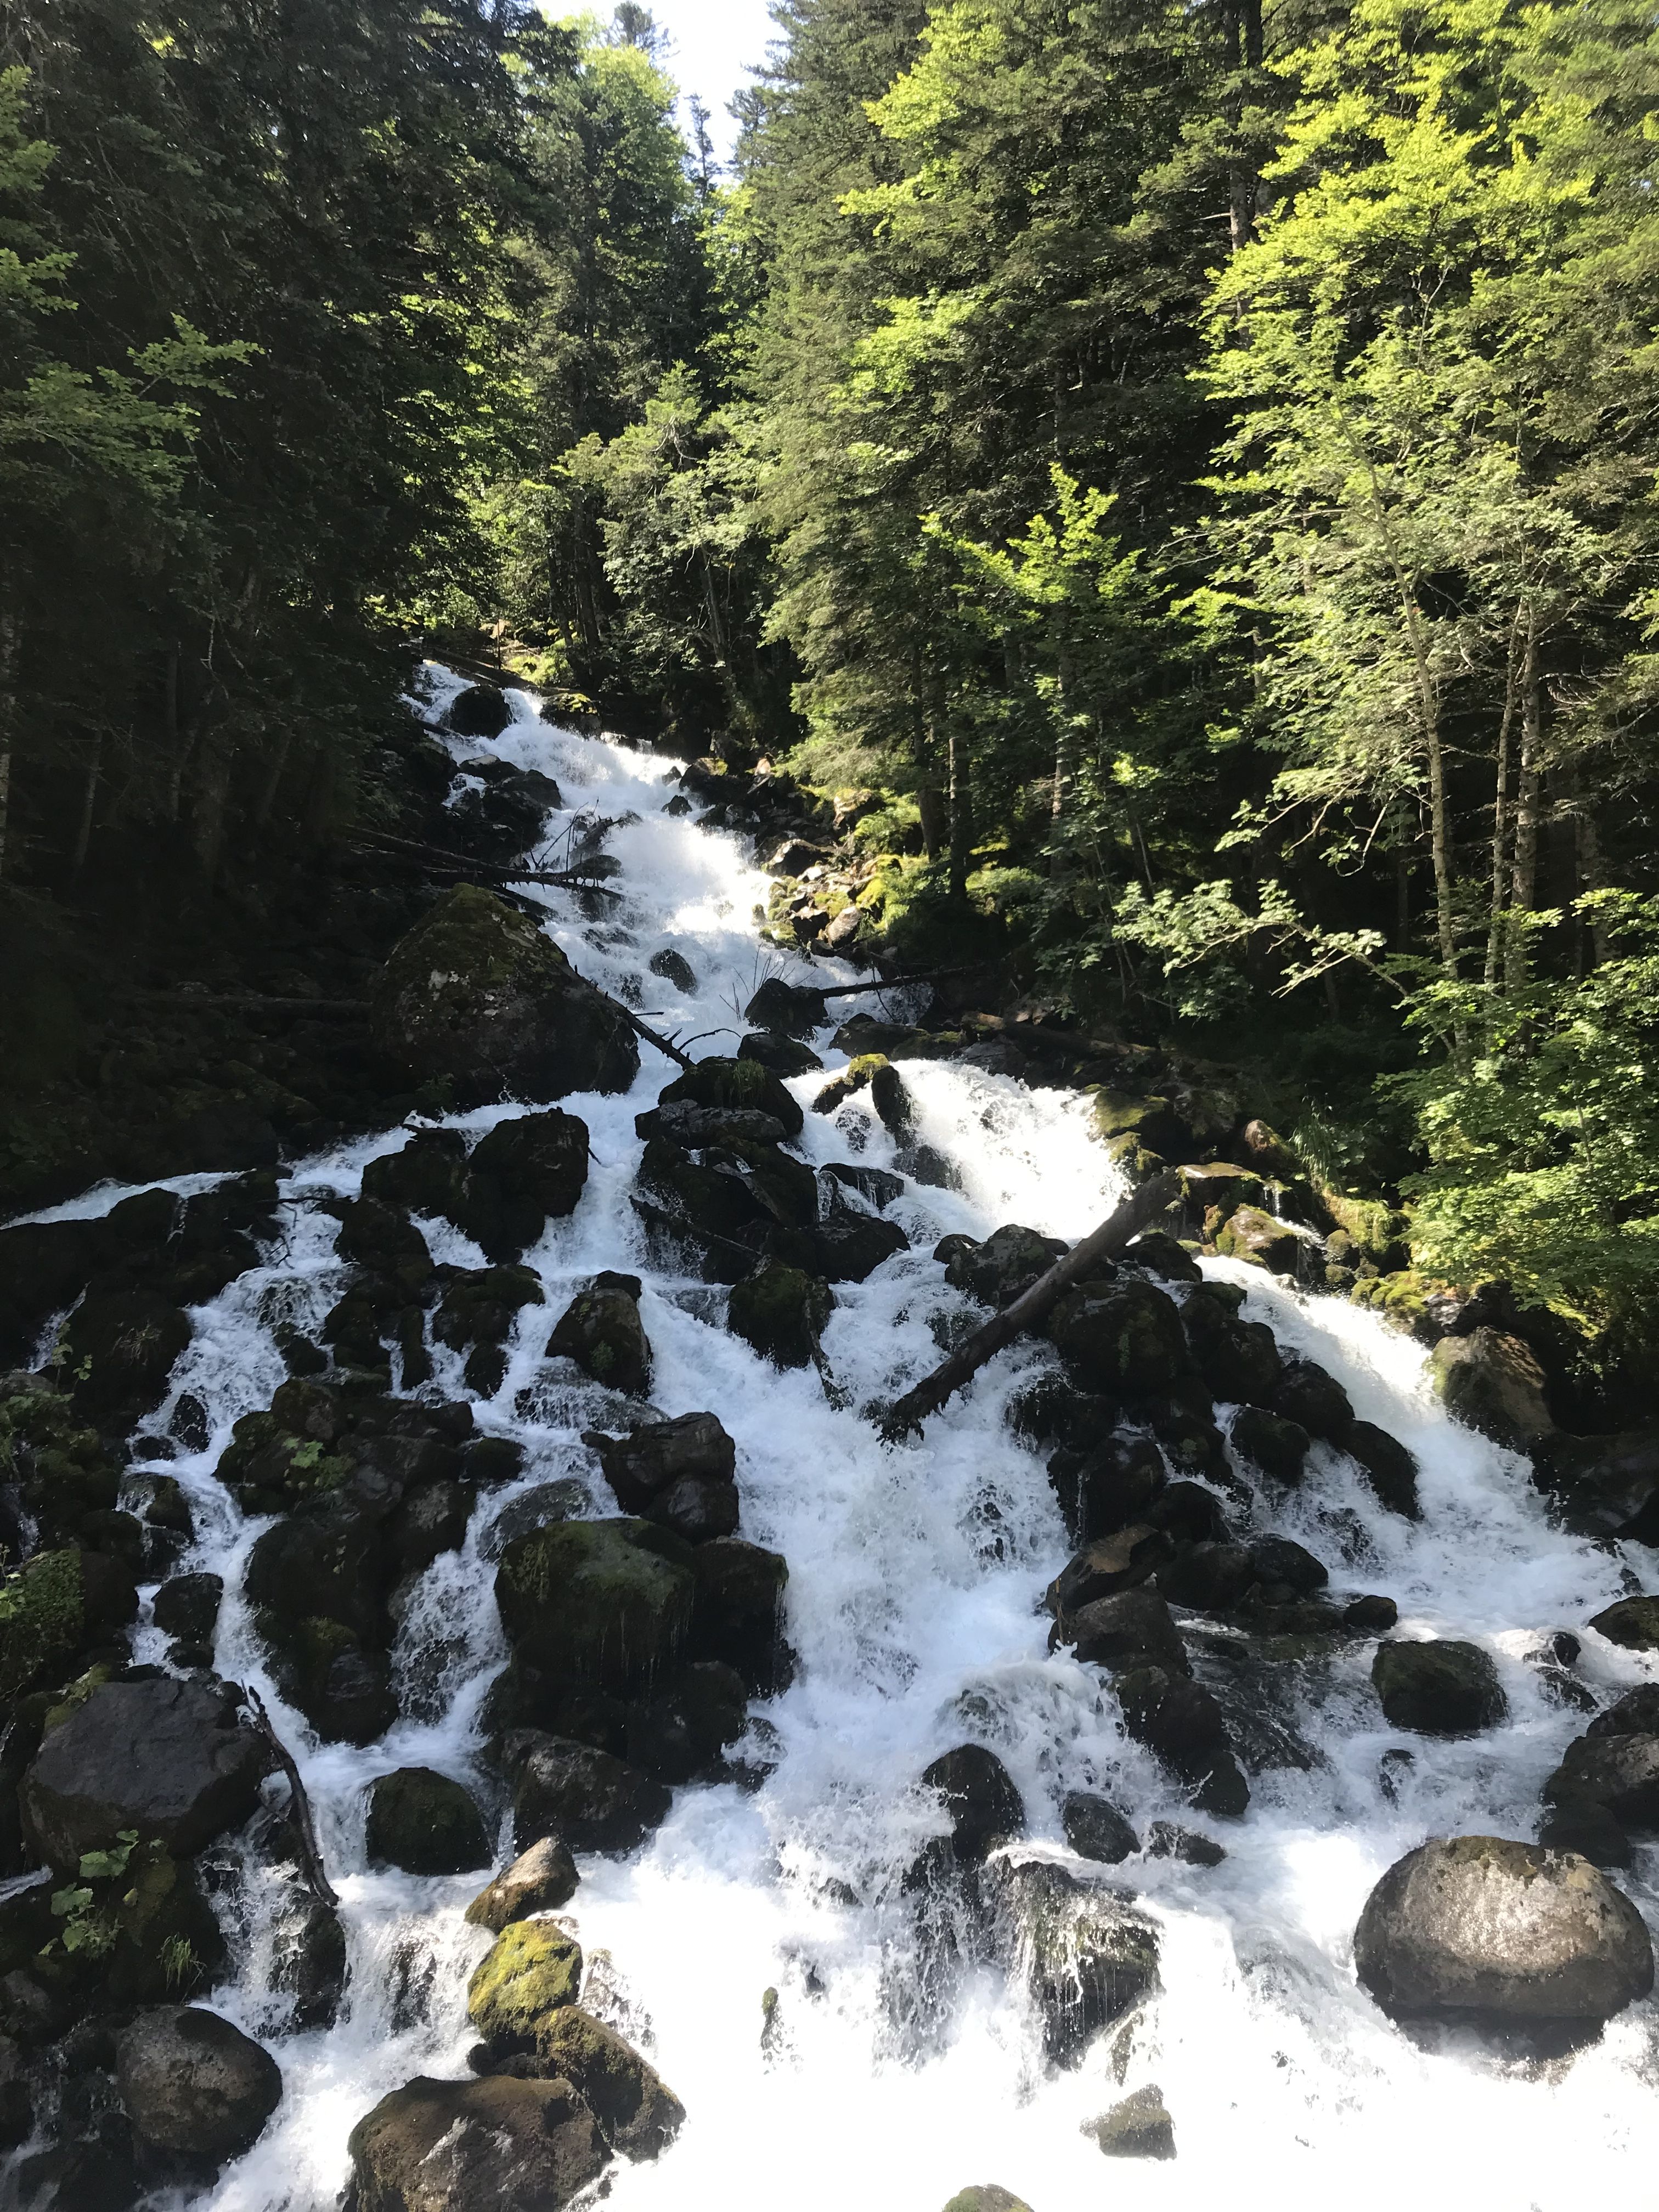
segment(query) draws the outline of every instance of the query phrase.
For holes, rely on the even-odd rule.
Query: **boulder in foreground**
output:
[[[597,2122],[568,2081],[495,2077],[451,2082],[420,2076],[386,2097],[353,2130],[349,2144],[353,2166],[343,2212],[557,2212],[600,2176],[610,2157]]]
[[[1496,2027],[1594,2028],[1651,1990],[1655,1973],[1650,1939],[1636,1907],[1585,1858],[1486,1835],[1431,1839],[1389,1868],[1365,1902],[1355,1934],[1358,1979],[1385,2012],[1400,2018],[1437,2017]]]
[[[192,2008],[167,2007],[139,2014],[122,2035],[117,2050],[117,2075],[123,2105],[143,2142],[159,2150],[217,2166],[252,2148],[282,2099],[282,2075],[276,2063],[260,2045],[214,2013]]]

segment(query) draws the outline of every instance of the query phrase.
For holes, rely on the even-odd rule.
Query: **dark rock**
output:
[[[1252,1206],[1239,1206],[1215,1232],[1216,1250],[1229,1257],[1254,1261],[1280,1275],[1294,1275],[1302,1241],[1293,1228],[1276,1217]]]
[[[424,1238],[407,1218],[393,1208],[372,1199],[358,1199],[344,1206],[336,1246],[339,1256],[386,1279],[407,1296],[416,1296],[432,1273],[432,1261]]]
[[[243,1586],[249,1601],[288,1624],[319,1617],[338,1623],[356,1639],[373,1644],[384,1637],[386,1620],[382,1593],[386,1571],[380,1531],[368,1515],[341,1508],[324,1513],[295,1516],[263,1532],[250,1553]]]
[[[43,1856],[53,1866],[73,1870],[83,1853],[113,1845],[122,1830],[135,1829],[142,1839],[157,1839],[175,1856],[188,1856],[246,1818],[253,1809],[268,1757],[261,1740],[238,1719],[235,1696],[221,1684],[163,1679],[105,1684],[47,1736],[25,1777],[21,1793],[25,1821]]]
[[[1209,1837],[1169,1822],[1158,1821],[1152,1823],[1147,1832],[1146,1848],[1147,1856],[1170,1858],[1193,1865],[1211,1868],[1223,1863],[1228,1855],[1224,1847]]]
[[[1574,1852],[1603,1869],[1629,1868],[1633,1857],[1632,1844],[1624,1826],[1605,1806],[1589,1798],[1573,1796],[1547,1810],[1540,1826],[1539,1845],[1556,1853]]]
[[[1227,1612],[1237,1607],[1260,1577],[1249,1547],[1232,1543],[1203,1542],[1185,1553],[1159,1570],[1158,1589],[1169,1601],[1201,1612]]]
[[[523,1471],[524,1452],[522,1445],[511,1439],[495,1437],[479,1437],[465,1447],[461,1458],[461,1474],[466,1481],[483,1486],[500,1485],[513,1480]]]
[[[1164,2102],[1163,2092],[1155,2085],[1148,2084],[1114,2106],[1098,2118],[1085,2125],[1083,2132],[1095,2140],[1103,2154],[1114,2158],[1146,2158],[1165,2160],[1175,2158],[1176,2153],[1172,2119]]]
[[[1344,1626],[1362,1633],[1382,1634],[1391,1631],[1398,1623],[1398,1606],[1395,1601],[1384,1595],[1366,1594],[1352,1600],[1343,1610]]]
[[[447,1281],[432,1326],[434,1340],[458,1352],[476,1345],[502,1346],[511,1335],[518,1313],[525,1305],[545,1303],[542,1285],[532,1270],[518,1266],[502,1266],[472,1271],[459,1271]]]
[[[257,2141],[283,2098],[281,2069],[266,2051],[228,2021],[208,2011],[168,2007],[140,2014],[120,2038],[117,2057],[117,2084],[128,2116],[143,2142],[159,2150],[217,2166],[246,2152]]]
[[[292,2024],[296,2032],[330,2027],[336,2023],[348,1975],[348,1955],[344,1931],[337,1912],[306,1893],[277,1929],[271,1977],[273,1988],[293,1997]]]
[[[905,1188],[904,1178],[886,1170],[855,1164],[836,1162],[830,1164],[820,1171],[822,1176],[855,1193],[871,1206],[880,1211],[902,1196]]]
[[[825,1006],[821,994],[808,988],[792,986],[775,976],[763,981],[744,1007],[744,1018],[761,1029],[795,1038],[807,1037],[827,1022]]]
[[[458,1104],[485,1104],[508,1094],[554,1099],[578,1091],[626,1091],[638,1072],[638,1048],[624,1016],[572,970],[563,955],[534,921],[477,885],[459,885],[447,894],[396,946],[371,996],[371,1030],[378,1048],[416,1084],[447,1080]]]
[[[1102,1664],[1115,1671],[1147,1665],[1161,1666],[1173,1672],[1189,1672],[1183,1644],[1165,1601],[1143,1586],[1109,1596],[1057,1619],[1050,1633],[1049,1649],[1071,1647],[1079,1661]]]
[[[145,2178],[139,2172],[131,2144],[109,2136],[64,2143],[23,2159],[17,2170],[18,2201],[31,2212],[132,2212],[146,2192]]]
[[[549,2074],[570,2081],[594,2116],[614,2150],[633,2160],[653,2159],[674,2139],[685,2118],[684,2108],[650,2065],[616,2032],[574,2004],[555,2009],[538,2037],[538,2057]]]
[[[1320,1560],[1303,1546],[1288,1538],[1269,1536],[1255,1540],[1248,1548],[1256,1576],[1263,1584],[1285,1586],[1295,1596],[1305,1596],[1325,1588],[1329,1581],[1328,1571]]]
[[[1538,1846],[1486,1836],[1430,1840],[1395,1864],[1371,1891],[1355,1933],[1358,1978],[1386,2012],[1399,2017],[1450,2015],[1514,2027],[1570,2022],[1593,2027],[1650,1991],[1654,1958],[1647,1931],[1633,1905],[1584,1859],[1556,1856]]]
[[[1546,1802],[1565,1808],[1577,1802],[1602,1807],[1624,1827],[1642,1833],[1659,1832],[1659,1734],[1624,1734],[1597,1735],[1591,1733],[1569,1745],[1560,1765],[1546,1782],[1543,1793]]]
[[[782,1368],[811,1364],[835,1302],[823,1279],[777,1261],[769,1261],[732,1288],[728,1310],[728,1326],[763,1356]]]
[[[1421,1517],[1417,1490],[1418,1466],[1414,1456],[1403,1444],[1372,1423],[1354,1421],[1342,1440],[1342,1447],[1365,1469],[1376,1496],[1389,1510],[1413,1521]]]
[[[1062,1828],[1068,1846],[1080,1856],[1106,1863],[1117,1863],[1137,1852],[1140,1847],[1133,1829],[1107,1798],[1094,1793],[1069,1791],[1062,1805]]]
[[[458,1482],[439,1481],[419,1486],[408,1495],[391,1519],[387,1529],[387,1549],[398,1573],[404,1577],[422,1574],[442,1554],[459,1549],[465,1541],[474,1501],[470,1488]]]
[[[1636,1596],[1620,1601],[1592,1618],[1589,1626],[1615,1644],[1626,1649],[1643,1650],[1659,1650],[1659,1596]]]
[[[721,1753],[744,1735],[748,1724],[748,1690],[740,1674],[720,1662],[702,1661],[684,1668],[664,1692],[647,1705],[631,1710],[626,1727],[626,1758],[631,1765],[672,1785],[702,1778],[722,1778]]]
[[[34,2130],[33,2102],[27,2067],[21,2047],[10,2037],[0,2036],[0,2148],[10,2149],[27,2141]]]
[[[1120,1892],[1076,1877],[1054,1861],[1000,1859],[992,1862],[985,1879],[1013,1955],[1027,1968],[1032,1999],[1042,2018],[1046,2054],[1053,2064],[1074,2063],[1092,2035],[1146,1998],[1158,1986],[1158,1938],[1155,1927]]]
[[[1091,1451],[1066,1447],[1049,1461],[1048,1472],[1074,1540],[1084,1545],[1147,1519],[1152,1505],[1168,1484],[1161,1453],[1149,1438],[1116,1436]]]
[[[1243,1407],[1235,1418],[1230,1437],[1234,1447],[1265,1474],[1287,1485],[1301,1482],[1311,1441],[1307,1431],[1297,1424],[1252,1405]]]
[[[1230,1816],[1240,1816],[1249,1805],[1249,1788],[1231,1752],[1221,1707],[1210,1692],[1183,1675],[1153,1667],[1133,1669],[1119,1675],[1116,1685],[1127,1732],[1155,1753],[1172,1771],[1195,1789],[1194,1802],[1208,1812]]]
[[[898,1224],[860,1212],[844,1206],[834,1206],[828,1218],[813,1229],[775,1228],[767,1233],[764,1250],[769,1260],[781,1261],[827,1284],[864,1281],[886,1261],[908,1247],[908,1238]]]
[[[1334,1377],[1312,1360],[1294,1354],[1285,1357],[1280,1377],[1273,1394],[1271,1410],[1309,1431],[1310,1435],[1346,1446],[1355,1417],[1346,1391]]]
[[[1585,1733],[1592,1739],[1616,1735],[1659,1735],[1659,1684],[1645,1683],[1628,1692],[1590,1723]]]
[[[1242,1322],[1234,1306],[1220,1295],[1232,1286],[1206,1283],[1199,1285],[1182,1307],[1182,1326],[1193,1358],[1214,1399],[1229,1404],[1270,1406],[1282,1372],[1282,1362],[1270,1329],[1264,1323]]]
[[[366,1844],[370,1863],[392,1866],[419,1876],[454,1875],[489,1865],[491,1855],[482,1818],[473,1798],[459,1783],[425,1767],[404,1767],[380,1776],[368,1785]]]
[[[90,1420],[112,1426],[134,1421],[154,1410],[164,1397],[173,1366],[191,1340],[189,1315],[166,1297],[145,1288],[91,1290],[63,1327],[59,1355],[76,1407]]]
[[[1063,1240],[1044,1236],[1017,1224],[1000,1227],[981,1244],[965,1243],[946,1261],[946,1280],[954,1287],[965,1291],[981,1303],[1000,1310],[1012,1303],[1051,1268],[1068,1249]]]
[[[734,1533],[738,1517],[734,1443],[713,1413],[691,1413],[665,1422],[640,1425],[627,1437],[617,1438],[590,1432],[606,1478],[623,1510],[672,1528],[692,1543]]]
[[[638,1297],[613,1283],[600,1283],[578,1294],[556,1324],[546,1346],[548,1357],[568,1357],[606,1387],[632,1395],[642,1395],[649,1388],[652,1372],[652,1350],[639,1313]]]
[[[444,716],[447,726],[458,735],[489,739],[498,736],[513,720],[512,708],[500,686],[482,681],[465,688],[453,697]]]
[[[693,994],[698,989],[698,980],[696,972],[684,957],[671,947],[664,947],[653,955],[647,964],[650,973],[669,982],[684,994]]]
[[[1086,1283],[1066,1293],[1054,1309],[1047,1331],[1079,1385],[1087,1390],[1131,1397],[1168,1389],[1187,1369],[1188,1355],[1179,1310],[1167,1294],[1144,1279],[1127,1275],[1112,1283]]]
[[[518,1660],[547,1673],[597,1688],[621,1691],[646,1687],[665,1677],[682,1655],[690,1633],[696,1583],[690,1564],[715,1547],[704,1545],[694,1554],[672,1534],[637,1519],[556,1524],[517,1539],[505,1548],[496,1576],[495,1593],[506,1633]]]
[[[810,1048],[776,1029],[763,1029],[746,1035],[739,1042],[738,1059],[754,1061],[781,1079],[789,1079],[823,1069],[823,1060]]]
[[[1425,1734],[1453,1735],[1476,1733],[1504,1720],[1508,1705],[1489,1654],[1463,1641],[1437,1641],[1391,1642],[1380,1644],[1370,1671],[1389,1724]]]
[[[708,1109],[750,1110],[763,1113],[779,1121],[788,1137],[799,1136],[804,1126],[804,1110],[778,1077],[755,1059],[711,1057],[698,1062],[661,1091],[659,1102],[664,1107],[680,1103]]]
[[[1024,1835],[1026,1823],[1023,1799],[1001,1760],[982,1746],[965,1743],[930,1763],[921,1776],[922,1787],[939,1791],[951,1824],[952,1846],[958,1864],[978,1864],[996,1844]]]
[[[521,1852],[550,1834],[562,1838],[571,1850],[624,1853],[633,1849],[666,1817],[672,1801],[668,1787],[603,1750],[531,1730],[520,1742],[509,1739],[515,1844]]]
[[[579,1876],[568,1849],[560,1836],[548,1834],[525,1850],[470,1903],[465,1916],[468,1922],[485,1928],[496,1936],[512,1923],[557,1910],[568,1902],[578,1887]]]
[[[223,1578],[216,1574],[203,1572],[177,1577],[164,1583],[157,1591],[153,1607],[154,1624],[165,1633],[195,1644],[211,1644],[223,1594]]]
[[[1484,1326],[1466,1336],[1446,1336],[1433,1348],[1429,1370],[1436,1389],[1453,1418],[1514,1449],[1523,1450],[1555,1428],[1546,1401],[1544,1374],[1531,1350],[1520,1339]]]
[[[1202,1272],[1196,1259],[1178,1240],[1161,1231],[1142,1231],[1125,1249],[1125,1261],[1144,1268],[1164,1280],[1195,1285],[1203,1281]]]
[[[545,2212],[570,2203],[601,2174],[610,2155],[594,2117],[568,2081],[528,2080],[501,2075],[476,2081],[447,2082],[420,2076],[384,2099],[353,2129],[349,2145],[353,2162],[351,2212]]]
[[[577,1116],[553,1109],[502,1120],[480,1140],[469,1158],[458,1208],[449,1217],[480,1245],[490,1262],[512,1261],[540,1237],[548,1218],[563,1218],[574,1214],[586,1185],[590,1150],[588,1126]]]
[[[690,1553],[695,1597],[688,1652],[693,1659],[719,1661],[732,1667],[754,1693],[769,1697],[787,1684],[793,1663],[783,1633],[783,1608],[788,1568],[781,1555],[732,1536],[699,1545]]]

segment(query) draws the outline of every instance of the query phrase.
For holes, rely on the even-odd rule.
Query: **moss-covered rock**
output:
[[[654,2159],[676,2136],[685,2118],[684,2107],[653,2069],[620,2035],[577,2005],[557,2008],[547,2017],[538,2039],[538,2056],[550,2074],[570,2080],[594,2115],[611,2145],[622,2154],[634,2160]]]
[[[396,946],[372,994],[370,1024],[378,1048],[416,1083],[445,1083],[459,1103],[484,1103],[510,1094],[560,1097],[575,1091],[625,1091],[637,1074],[639,1048],[624,1014],[574,973],[564,956],[533,920],[477,885],[460,885],[447,894]]]
[[[1519,1339],[1491,1328],[1479,1328],[1468,1336],[1446,1337],[1435,1346],[1429,1366],[1433,1386],[1453,1418],[1510,1447],[1522,1450],[1555,1429],[1546,1400],[1544,1372],[1529,1348]]]
[[[70,1399],[39,1375],[19,1373],[0,1376],[0,1481],[18,1486],[23,1506],[36,1524],[41,1547],[48,1548],[74,1540],[87,1514],[109,1511],[117,1506],[121,1477],[94,1428],[88,1425]]]
[[[637,1279],[603,1275],[589,1288],[579,1293],[558,1320],[546,1346],[547,1356],[569,1358],[596,1380],[629,1395],[641,1395],[650,1388],[653,1353],[639,1311]]]
[[[1507,1713],[1507,1702],[1491,1656],[1478,1646],[1460,1641],[1433,1640],[1419,1642],[1386,1642],[1378,1646],[1371,1673],[1386,1717],[1392,1726],[1436,1735],[1468,1735],[1499,1723]]]
[[[817,1355],[819,1340],[835,1304],[828,1283],[789,1265],[770,1261],[732,1288],[728,1310],[728,1326],[762,1355],[782,1368],[809,1365]]]
[[[951,1254],[945,1267],[946,1281],[984,1304],[1001,1310],[1036,1283],[1067,1251],[1065,1242],[1017,1224],[1005,1224],[978,1245],[966,1240]]]
[[[804,1125],[803,1110],[777,1075],[755,1058],[714,1056],[698,1062],[661,1091],[659,1102],[665,1105],[681,1103],[712,1109],[733,1109],[763,1112],[781,1122],[787,1136],[799,1135]]]
[[[1061,1297],[1048,1320],[1048,1333],[1079,1388],[1088,1391],[1130,1397],[1166,1391],[1188,1367],[1188,1357],[1179,1310],[1167,1294],[1143,1279],[1127,1275],[1115,1280],[1082,1284]]]
[[[84,1623],[81,1553],[72,1549],[39,1553],[0,1585],[0,1698],[9,1700],[52,1668],[59,1666],[82,1647]]]
[[[1240,1206],[1216,1229],[1214,1240],[1217,1250],[1224,1256],[1250,1261],[1280,1274],[1290,1275],[1295,1272],[1302,1240],[1290,1225],[1258,1207]]]
[[[574,2003],[580,1993],[583,1963],[580,1946],[549,1920],[516,1922],[505,1928],[471,1977],[468,1987],[468,2017],[497,2057],[535,2052],[543,2029],[557,2009]]]
[[[1311,1442],[1307,1431],[1297,1423],[1252,1405],[1243,1407],[1234,1420],[1230,1437],[1236,1449],[1261,1471],[1283,1483],[1294,1484],[1301,1481]]]
[[[141,1418],[161,1402],[173,1364],[191,1340],[189,1315],[166,1296],[145,1286],[91,1290],[63,1326],[57,1354],[59,1369],[77,1408],[90,1420],[118,1426]]]
[[[497,1571],[495,1593],[507,1639],[522,1663],[599,1688],[627,1691],[664,1678],[681,1654],[690,1629],[696,1584],[690,1549],[669,1532],[638,1519],[559,1523],[526,1534],[507,1545]]]
[[[368,1786],[366,1843],[370,1863],[388,1865],[419,1875],[455,1875],[489,1865],[491,1852],[477,1804],[461,1784],[426,1767],[406,1767],[379,1777]]]
[[[1408,1224],[1406,1216],[1383,1201],[1349,1196],[1322,1182],[1316,1185],[1319,1197],[1340,1232],[1347,1238],[1351,1266],[1362,1258],[1385,1273],[1406,1267],[1409,1255]]]

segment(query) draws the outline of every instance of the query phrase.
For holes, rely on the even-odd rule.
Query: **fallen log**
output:
[[[1021,1333],[1042,1321],[1072,1285],[1088,1279],[1090,1269],[1121,1251],[1136,1234],[1171,1204],[1181,1190],[1178,1172],[1168,1170],[1134,1192],[1095,1231],[883,1413],[878,1424],[883,1440],[890,1444],[915,1431],[998,1352]]]
[[[289,1821],[299,1856],[302,1875],[316,1899],[331,1911],[337,1911],[339,1900],[325,1875],[309,1801],[295,1760],[276,1732],[258,1691],[249,1685],[243,1687],[240,1693],[256,1728],[289,1781],[290,1790]]]

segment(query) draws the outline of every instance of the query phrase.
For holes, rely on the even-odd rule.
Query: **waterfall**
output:
[[[681,1789],[665,1825],[627,1859],[586,1858],[569,1911],[590,1962],[590,2001],[628,2029],[688,2108],[680,2140],[655,2163],[611,2169],[614,2212],[935,2211],[967,2183],[996,2181],[1042,2212],[1094,2204],[1554,2212],[1595,2201],[1659,2156],[1654,2010],[1638,2005],[1570,2063],[1522,2063],[1465,2044],[1428,2051],[1389,2023],[1354,1983],[1351,1937],[1362,1902],[1383,1869],[1431,1833],[1535,1834],[1540,1786],[1583,1723],[1536,1662],[1549,1633],[1583,1624],[1629,1588],[1621,1556],[1552,1528],[1523,1459],[1447,1420],[1427,1387],[1422,1349],[1342,1299],[1305,1296],[1248,1264],[1205,1263],[1247,1293],[1247,1314],[1322,1364],[1420,1462],[1421,1522],[1391,1516],[1345,1455],[1317,1443],[1303,1486],[1256,1498],[1248,1532],[1294,1536],[1330,1565],[1334,1589],[1395,1597],[1403,1634],[1465,1638],[1492,1654],[1509,1699],[1506,1722],[1475,1739],[1404,1738],[1384,1723],[1369,1681],[1372,1642],[1336,1639],[1263,1661],[1218,1633],[1211,1668],[1231,1668],[1264,1744],[1243,1820],[1203,1821],[1152,1755],[1125,1736],[1100,1673],[1048,1646],[1042,1592],[1070,1551],[1042,1460],[1004,1420],[1007,1401],[1053,1356],[1032,1340],[1006,1352],[915,1441],[884,1449],[862,1408],[915,1380],[973,1308],[930,1255],[942,1236],[1014,1222],[1075,1242],[1121,1194],[1081,1099],[948,1061],[905,1063],[920,1137],[954,1165],[954,1188],[908,1186],[891,1210],[911,1248],[836,1294],[820,1374],[774,1370],[720,1325],[724,1292],[661,1269],[628,1201],[642,1146],[633,1121],[675,1072],[647,1047],[630,1094],[564,1099],[592,1132],[586,1192],[528,1255],[549,1302],[521,1313],[505,1381],[477,1423],[525,1447],[523,1474],[481,1497],[464,1547],[434,1564],[404,1607],[395,1655],[404,1717],[368,1749],[317,1742],[272,1683],[239,1590],[256,1535],[212,1473],[234,1425],[284,1380],[272,1320],[315,1328],[346,1280],[321,1195],[355,1196],[367,1163],[404,1141],[398,1129],[301,1161],[283,1182],[283,1243],[202,1309],[153,1433],[186,1393],[207,1409],[209,1443],[164,1463],[188,1492],[198,1535],[179,1568],[224,1577],[216,1671],[259,1687],[303,1774],[348,1932],[350,1985],[337,2026],[296,2033],[269,1977],[289,1893],[248,1856],[222,1873],[234,1975],[205,2001],[265,2044],[283,2067],[285,2098],[262,2140],[195,2203],[215,2212],[326,2212],[346,2181],[350,2127],[410,2075],[465,2072],[467,1978],[490,1940],[461,1917],[483,1876],[422,1879],[367,1867],[361,1793],[378,1772],[432,1765],[499,1802],[479,1761],[481,1704],[506,1650],[491,1590],[501,1524],[538,1485],[573,1477],[616,1510],[582,1437],[604,1394],[546,1379],[548,1319],[599,1268],[639,1273],[661,1413],[712,1410],[737,1442],[743,1534],[787,1556],[793,1684],[755,1711],[764,1782]],[[1217,1867],[1146,1856],[1111,1870],[1162,1931],[1162,1991],[1065,2071],[1048,2071],[1027,1997],[990,1958],[929,1962],[901,1877],[942,1818],[916,1780],[931,1759],[970,1737],[998,1752],[1025,1798],[1033,1850],[1071,1865],[1058,1811],[1067,1790],[1104,1790],[1142,1832],[1158,1819],[1203,1827],[1226,1847]],[[513,692],[514,721],[491,745],[453,740],[457,760],[486,750],[555,777],[566,804],[548,830],[602,817],[623,902],[595,921],[572,892],[538,891],[550,933],[583,974],[708,1052],[735,1051],[743,1005],[768,969],[756,917],[769,889],[740,837],[667,812],[669,766],[648,753],[549,725],[531,693]],[[1083,2124],[1146,2081],[1158,2082],[1176,2124],[1176,2161],[1104,2165]],[[806,1112],[805,1156],[890,1166],[895,1142],[860,1092],[829,1116]],[[1650,1662],[1588,1637],[1581,1674],[1603,1698],[1647,1676]],[[483,1255],[447,1222],[422,1221],[435,1260],[477,1267]],[[697,988],[683,992],[647,966],[666,946],[690,962]],[[1654,1851],[1642,1846],[1625,1887],[1650,1913]],[[436,1347],[434,1388],[461,1396],[460,1355]],[[105,1188],[57,1213],[99,1213],[124,1194]],[[141,1626],[135,1656],[159,1661],[168,1639]],[[474,1133],[523,1107],[451,1117]],[[460,687],[429,670],[432,705]],[[808,1109],[823,1076],[790,1085]]]

